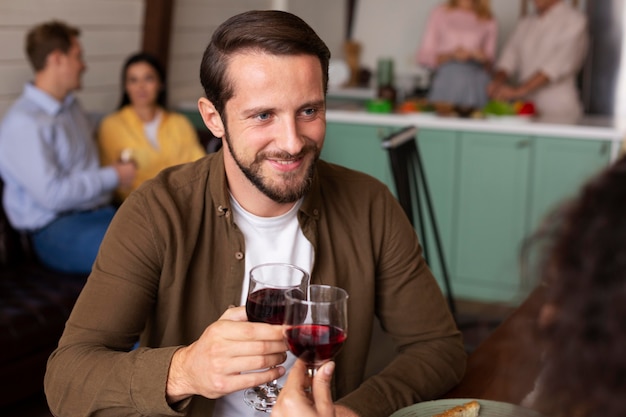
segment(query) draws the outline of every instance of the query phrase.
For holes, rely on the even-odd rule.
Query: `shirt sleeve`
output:
[[[460,381],[465,369],[466,357],[460,334],[450,313],[442,293],[422,255],[422,250],[414,230],[397,202],[389,192],[376,199],[386,206],[383,214],[379,217],[384,224],[384,239],[381,256],[377,262],[376,307],[382,328],[393,338],[398,350],[394,358],[382,371],[363,382],[361,386],[338,401],[364,417],[389,415],[398,409],[417,402],[439,398]]]
[[[517,24],[512,34],[504,46],[500,54],[496,67],[499,70],[505,71],[510,76],[515,75],[519,66],[519,54],[520,42],[524,36],[524,23],[523,21]]]
[[[417,63],[431,69],[437,67],[437,57],[441,52],[439,48],[438,38],[439,34],[438,34],[445,11],[440,7],[436,7],[431,13],[427,21],[427,23],[417,55]]]
[[[588,41],[587,23],[586,19],[581,17],[580,19],[569,21],[559,25],[559,31],[556,31],[551,39],[547,39],[546,42],[551,42],[553,52],[546,61],[541,64],[541,71],[553,82],[575,75],[579,70],[587,52],[588,45]]]
[[[491,19],[487,24],[487,31],[485,39],[483,52],[492,63],[495,58],[497,42],[498,30],[497,24],[495,20]]]
[[[167,402],[165,395],[168,371],[173,354],[180,346],[130,349],[142,331],[155,302],[159,284],[158,248],[153,239],[150,211],[131,196],[129,204],[123,204],[119,210],[125,215],[115,217],[103,241],[92,272],[76,303],[57,348],[50,357],[44,383],[47,399],[54,414],[60,416],[85,416],[90,415],[107,416],[136,415],[182,416],[189,401],[183,401],[182,408],[173,409]]]
[[[119,115],[116,113],[108,116],[103,120],[98,129],[97,138],[101,165],[106,166],[110,165],[118,161],[121,155],[122,150],[127,147],[126,143],[123,139],[124,135],[121,134],[119,119]]]
[[[71,148],[70,144],[60,145],[64,140],[62,131],[52,124],[40,123],[31,116],[17,112],[3,122],[0,145],[0,165],[8,180],[19,185],[39,205],[49,210],[58,212],[92,208],[110,201],[110,193],[116,186],[119,180],[113,168],[101,168],[98,163],[95,144],[86,144],[85,149],[93,146],[93,154],[84,153],[79,157],[73,159],[73,152],[81,152]],[[94,139],[90,135],[83,140],[90,141]],[[63,145],[65,154],[60,154]]]
[[[181,150],[184,152],[183,159],[186,162],[194,161],[206,155],[206,150],[201,146],[199,138],[195,128],[187,118],[187,117],[181,114],[176,114],[179,120],[182,142]]]

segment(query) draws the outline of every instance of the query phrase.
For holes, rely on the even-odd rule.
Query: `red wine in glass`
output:
[[[284,320],[285,306],[285,289],[265,288],[262,289],[251,293],[249,293],[246,305],[246,310],[249,321],[258,322],[262,322],[272,324],[282,324]]]
[[[249,321],[279,325],[283,323],[285,312],[285,292],[290,289],[297,289],[304,292],[309,282],[309,276],[307,272],[294,265],[282,263],[269,263],[255,266],[250,270],[248,294],[246,304],[246,311]],[[244,391],[244,401],[253,408],[260,411],[270,412],[277,399],[280,388],[276,380],[251,388]]]
[[[346,291],[330,285],[310,285],[305,291],[297,289],[288,290],[285,294],[286,302],[284,326],[285,325],[284,335],[291,352],[307,364],[307,373],[312,377],[316,369],[325,362],[334,358],[340,350],[347,338],[348,330],[347,305],[348,295]]]
[[[333,358],[339,351],[343,345],[347,337],[346,332],[340,328],[330,325],[304,324],[289,328],[286,332],[286,338],[291,352],[305,362],[310,367],[317,367],[323,363]]]

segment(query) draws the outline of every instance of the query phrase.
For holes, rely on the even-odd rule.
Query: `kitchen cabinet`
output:
[[[578,192],[581,185],[589,178],[608,165],[610,157],[610,143],[606,141],[580,140],[575,140],[559,137],[536,137],[534,145],[534,149],[531,205],[530,210],[530,224],[533,230],[537,228],[547,213],[554,209],[557,203],[574,196]]]
[[[533,278],[521,276],[520,256],[523,242],[536,228],[548,211],[566,198],[571,197],[586,180],[610,162],[610,141],[547,137],[525,134],[509,134],[433,129],[418,129],[418,142],[439,229],[452,286],[456,297],[485,301],[514,302],[526,293],[528,285]],[[368,173],[385,182],[395,194],[393,181],[386,151],[380,147],[381,139],[402,126],[366,125],[329,122],[322,158]],[[442,270],[437,256],[432,226],[427,223],[425,237],[429,247],[429,263],[438,280],[442,285]]]
[[[519,280],[517,258],[520,243],[526,233],[526,203],[528,198],[531,140],[528,136],[472,132],[461,134],[458,173],[458,192],[455,203],[455,243],[452,255],[454,287],[458,293],[481,298],[504,300],[515,295]]]
[[[393,190],[394,185],[393,178],[387,154],[381,148],[381,142],[388,135],[401,128],[397,126],[375,126],[352,124],[331,123],[327,124],[326,136],[321,155],[322,159],[353,169],[367,173],[380,180]]]

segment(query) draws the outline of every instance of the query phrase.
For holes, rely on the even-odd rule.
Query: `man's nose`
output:
[[[293,117],[286,120],[283,120],[280,126],[280,129],[277,133],[276,142],[278,147],[283,151],[287,152],[292,155],[297,155],[302,149],[305,142],[300,135],[297,122]]]

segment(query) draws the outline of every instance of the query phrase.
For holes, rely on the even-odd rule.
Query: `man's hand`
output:
[[[244,306],[229,309],[214,323],[208,327],[197,341],[186,347],[179,349],[172,358],[168,377],[166,393],[168,402],[172,404],[193,395],[201,395],[207,398],[218,398],[233,392],[277,379],[285,373],[285,368],[277,366],[285,361],[287,348],[285,343],[281,326],[248,322]]]
[[[118,174],[119,184],[120,188],[130,188],[136,176],[137,172],[137,164],[131,160],[126,162],[116,162],[113,166]]]

